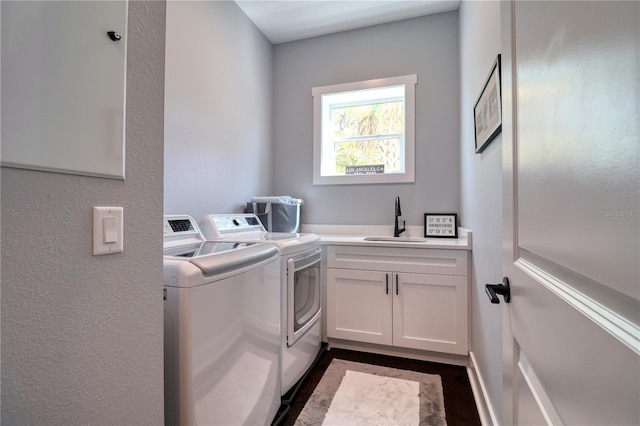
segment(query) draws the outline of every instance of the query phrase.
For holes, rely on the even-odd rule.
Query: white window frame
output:
[[[410,183],[415,182],[415,86],[417,82],[417,74],[347,83],[317,87],[312,88],[314,111],[313,140],[313,185],[360,184],[399,183]],[[403,154],[404,160],[404,173],[388,173],[382,174],[325,176],[321,175],[323,154],[322,143],[323,112],[322,99],[323,95],[330,95],[345,92],[376,88],[389,87],[392,86],[404,86],[405,98],[404,105],[405,121]]]

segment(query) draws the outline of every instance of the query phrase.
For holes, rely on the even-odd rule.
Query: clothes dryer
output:
[[[254,242],[268,242],[277,247],[280,258],[280,267],[282,318],[282,396],[286,393],[298,382],[313,363],[321,348],[321,281],[320,277],[321,261],[320,237],[314,234],[267,232],[255,214],[207,214],[200,220],[199,224],[205,239],[215,241]]]
[[[278,253],[272,245],[260,243],[208,242],[204,240],[194,220],[188,216],[164,216],[164,314],[165,358],[165,425],[210,425],[271,424],[280,406],[281,309]]]

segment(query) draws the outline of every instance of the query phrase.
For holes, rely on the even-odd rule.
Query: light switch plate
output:
[[[93,207],[93,255],[98,255],[111,254],[123,252],[123,207]]]

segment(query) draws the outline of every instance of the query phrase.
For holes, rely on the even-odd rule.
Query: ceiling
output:
[[[276,44],[358,28],[457,9],[460,4],[459,0],[312,0],[236,0],[237,4],[271,42]]]

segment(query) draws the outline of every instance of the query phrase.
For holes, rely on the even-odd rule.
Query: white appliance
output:
[[[315,234],[267,232],[255,214],[210,214],[204,216],[199,223],[202,233],[208,240],[219,241],[252,242],[268,242],[277,247],[281,261],[282,303],[282,395],[288,392],[312,365],[321,348],[321,324],[319,320],[321,315],[320,272],[321,259],[320,238]]]
[[[214,425],[271,424],[280,406],[281,309],[278,253],[272,245],[257,243],[211,242],[204,240],[194,220],[188,216],[164,216],[164,319],[165,353],[165,425]]]

